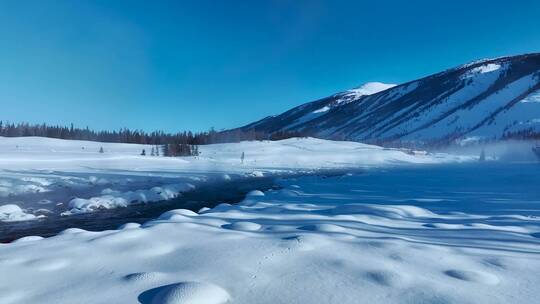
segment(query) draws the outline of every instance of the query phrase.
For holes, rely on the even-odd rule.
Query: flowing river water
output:
[[[197,212],[203,207],[211,208],[221,203],[235,204],[243,200],[248,192],[254,190],[267,190],[280,187],[277,179],[288,179],[314,175],[327,177],[340,176],[351,172],[358,177],[350,184],[339,178],[313,179],[312,187],[323,187],[329,183],[335,183],[337,192],[342,188],[357,192],[359,201],[369,204],[394,204],[414,205],[440,213],[462,213],[495,216],[499,214],[512,214],[536,218],[540,218],[540,163],[505,163],[493,162],[446,165],[414,166],[402,166],[369,170],[347,169],[285,175],[270,175],[263,177],[246,177],[204,184],[171,200],[153,203],[133,205],[129,207],[95,211],[91,213],[68,216],[52,215],[42,219],[22,222],[0,222],[0,242],[8,242],[25,236],[34,235],[46,237],[55,235],[66,228],[79,228],[92,231],[115,229],[123,224],[131,222],[142,223],[156,218],[168,210],[182,208]],[[499,223],[504,223],[505,219],[501,218]]]

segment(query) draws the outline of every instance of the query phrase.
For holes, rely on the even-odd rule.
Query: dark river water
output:
[[[126,223],[142,223],[155,218],[167,211],[180,208],[187,209],[197,212],[203,207],[211,208],[221,203],[235,204],[244,199],[246,194],[253,190],[267,190],[276,186],[276,176],[266,176],[254,178],[238,178],[228,181],[212,182],[201,185],[191,191],[185,193],[174,199],[166,201],[143,204],[131,205],[125,208],[119,208],[95,211],[90,213],[67,216],[61,216],[56,214],[37,220],[14,222],[0,222],[0,242],[9,242],[21,237],[33,235],[46,237],[55,235],[68,228],[79,228],[91,231],[113,230]]]
[[[0,242],[8,242],[24,236],[35,235],[47,237],[54,235],[65,229],[74,227],[92,231],[115,229],[128,222],[142,223],[155,218],[168,210],[181,208],[196,211],[203,207],[213,207],[220,203],[239,203],[250,190],[266,190],[279,187],[278,179],[292,179],[307,175],[321,175],[328,178],[309,179],[308,187],[330,189],[338,194],[353,191],[356,200],[370,204],[399,204],[419,206],[441,214],[459,212],[490,216],[509,214],[521,215],[531,217],[540,217],[540,162],[519,163],[485,162],[477,163],[441,165],[405,166],[367,170],[342,170],[284,176],[267,176],[259,178],[248,177],[200,185],[195,190],[188,192],[173,200],[98,211],[92,213],[68,216],[57,215],[33,221],[0,223]],[[353,173],[353,178],[338,178],[349,172]],[[505,218],[500,218],[502,224]]]

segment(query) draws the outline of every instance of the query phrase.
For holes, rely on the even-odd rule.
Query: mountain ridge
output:
[[[368,95],[353,95],[350,90],[300,105],[278,115],[271,116],[239,128],[243,131],[255,131],[271,134],[277,132],[299,132],[327,139],[341,139],[371,142],[390,142],[449,143],[473,137],[485,139],[499,139],[517,134],[540,133],[540,52],[520,55],[478,60],[439,72],[422,78],[386,88]]]

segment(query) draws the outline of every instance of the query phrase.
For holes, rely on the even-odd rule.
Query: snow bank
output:
[[[194,189],[194,185],[186,183],[187,184],[175,184],[158,187],[154,187],[148,190],[140,190],[124,192],[115,191],[109,188],[103,190],[102,193],[104,195],[87,199],[79,198],[72,199],[68,204],[70,209],[62,213],[62,215],[68,215],[91,212],[98,209],[111,209],[121,207],[126,207],[131,204],[135,204],[155,202],[172,199],[176,197],[182,192],[188,191]]]
[[[24,212],[18,205],[14,204],[8,204],[4,205],[0,205],[0,221],[10,222],[15,221],[20,221],[36,219],[37,218],[35,215]]]

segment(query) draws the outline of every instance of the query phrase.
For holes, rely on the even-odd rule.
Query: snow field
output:
[[[0,267],[6,275],[0,277],[0,303],[72,303],[84,298],[86,303],[357,303],[533,303],[540,293],[538,286],[540,278],[535,271],[540,268],[539,217],[514,214],[510,206],[498,201],[498,209],[475,213],[457,211],[451,212],[424,209],[423,204],[437,206],[450,199],[429,197],[408,199],[406,205],[397,201],[382,204],[361,202],[371,188],[363,185],[362,176],[352,175],[330,178],[311,177],[282,181],[283,189],[252,193],[239,205],[221,204],[215,208],[197,213],[182,209],[168,211],[157,219],[141,225],[124,225],[120,230],[95,232],[73,229],[47,239],[27,238],[14,243],[0,246]],[[379,195],[374,193],[371,199],[376,202]]]

